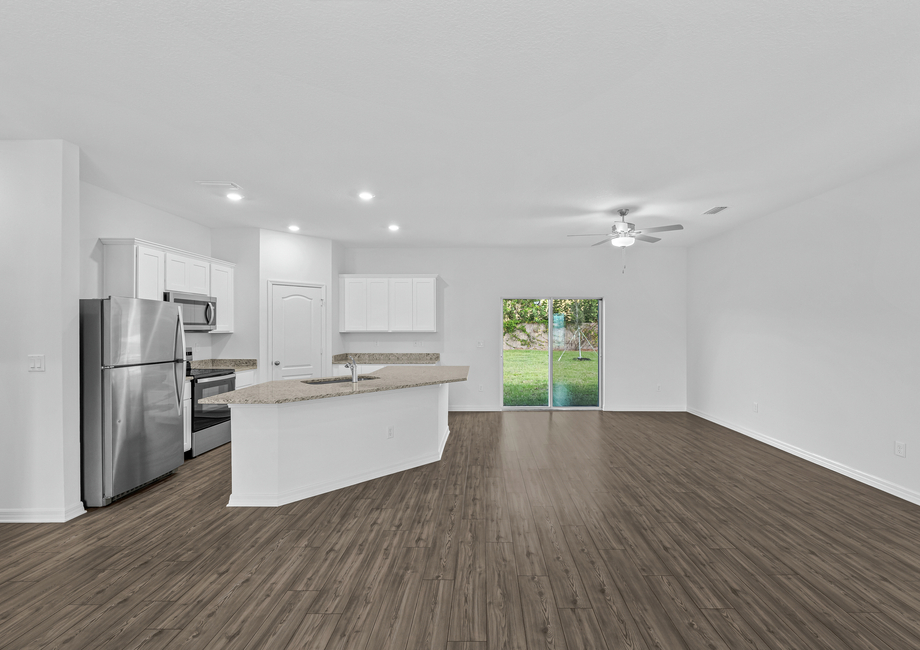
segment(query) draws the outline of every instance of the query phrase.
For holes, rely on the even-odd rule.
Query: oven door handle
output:
[[[215,377],[209,378],[203,378],[199,379],[197,377],[194,381],[199,384],[208,383],[212,382],[219,381],[235,380],[235,374],[230,375],[223,375]]]

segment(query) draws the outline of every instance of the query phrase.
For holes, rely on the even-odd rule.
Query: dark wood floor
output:
[[[515,412],[451,414],[451,436],[443,461],[276,509],[226,509],[229,488],[229,445],[187,463],[173,477],[125,500],[62,524],[0,524],[0,646],[7,648],[249,648],[326,650],[548,648],[732,648],[920,648],[920,508],[687,414]]]

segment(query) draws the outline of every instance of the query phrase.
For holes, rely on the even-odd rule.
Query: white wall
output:
[[[256,228],[220,228],[211,230],[211,254],[216,258],[234,262],[234,332],[230,334],[211,334],[211,350],[212,358],[242,359],[255,359],[259,358],[260,342],[260,314],[258,307],[260,300],[261,231]]]
[[[767,216],[690,249],[688,260],[688,402],[690,411],[780,446],[920,504],[920,429],[915,408],[920,401],[920,256],[915,248],[920,237],[920,158],[916,158]],[[908,458],[898,458],[893,454],[895,440],[908,442]]]
[[[65,521],[84,512],[80,499],[79,432],[79,227],[80,216],[79,149],[61,140],[0,142],[0,221],[3,235],[0,239],[0,272],[4,279],[1,298],[7,310],[0,323],[0,412],[4,413],[0,431],[0,521]],[[46,372],[36,374],[28,371],[28,354],[45,354]]]
[[[282,281],[324,285],[326,289],[326,311],[324,341],[325,354],[323,375],[331,375],[331,350],[332,307],[330,303],[332,276],[332,244],[331,240],[264,230],[260,230],[260,297],[259,301],[260,337],[259,372],[261,382],[270,380],[269,338],[268,325],[268,281]]]
[[[604,299],[606,342],[604,404],[606,410],[685,410],[686,398],[686,252],[682,248],[644,247],[640,244],[627,251],[627,272],[622,274],[623,253],[610,247],[551,249],[487,248],[405,249],[347,249],[345,273],[440,274],[438,332],[429,334],[395,333],[342,333],[343,351],[353,352],[440,352],[443,365],[471,365],[469,381],[450,386],[450,407],[455,410],[490,410],[502,407],[502,299],[536,297],[599,297]],[[626,347],[614,343],[613,336],[630,342]]]

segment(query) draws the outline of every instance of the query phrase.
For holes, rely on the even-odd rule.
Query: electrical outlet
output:
[[[906,458],[906,443],[897,441],[895,443],[895,455]]]
[[[392,440],[395,436],[395,427],[396,426],[392,425],[387,427],[387,438]]]
[[[659,383],[657,386],[657,392],[660,392],[661,388],[661,386]]]
[[[754,402],[753,405],[753,412],[757,413],[758,411],[759,413],[759,404],[756,402]]]
[[[479,384],[479,392],[483,392],[483,385],[481,384]]]
[[[479,341],[478,340],[477,345],[478,348],[482,348],[484,344],[483,345],[483,341]]]
[[[28,355],[29,365],[29,372],[45,372],[45,355]]]
[[[419,346],[419,341],[417,340],[414,341],[414,346],[417,347]]]

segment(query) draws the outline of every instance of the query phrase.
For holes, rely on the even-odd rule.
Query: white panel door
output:
[[[163,301],[165,274],[165,263],[166,253],[162,251],[141,246],[136,247],[136,298]]]
[[[210,288],[208,295],[216,298],[217,306],[217,318],[216,329],[211,333],[228,333],[233,332],[234,322],[234,302],[233,267],[216,264],[211,264],[210,275]]]
[[[271,380],[296,379],[322,376],[322,367],[324,307],[322,299],[323,291],[322,287],[308,287],[273,284],[270,308],[272,323],[269,351],[271,358]]]
[[[165,290],[170,291],[189,292],[189,264],[191,260],[187,257],[170,253],[166,253],[166,269]]]
[[[413,327],[413,278],[389,278],[389,331],[411,331]]]
[[[344,311],[341,332],[367,331],[367,282],[365,278],[346,278],[342,285]]]
[[[417,331],[436,331],[436,278],[413,278],[413,317],[412,330]]]
[[[387,331],[389,327],[388,308],[389,310],[388,299],[389,278],[367,278],[367,331]]]
[[[210,262],[194,259],[188,261],[188,292],[203,294],[211,296],[210,291]]]

